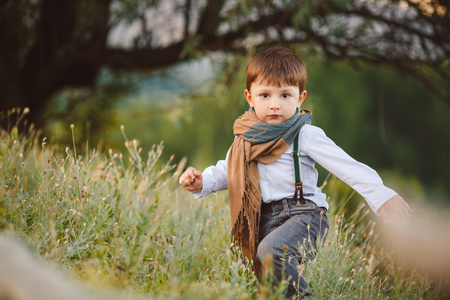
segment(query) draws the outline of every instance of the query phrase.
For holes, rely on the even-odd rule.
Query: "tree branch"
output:
[[[208,39],[213,36],[217,33],[217,29],[221,21],[220,15],[220,11],[221,11],[226,0],[214,0],[212,1],[207,1],[206,7],[204,9],[201,15],[197,32],[198,35],[203,36]]]
[[[105,50],[105,54],[103,62],[107,66],[115,70],[143,70],[151,68],[156,68],[168,66],[180,61],[180,55],[183,51],[184,43],[183,41],[163,48],[125,50],[121,49],[115,49],[109,48]]]

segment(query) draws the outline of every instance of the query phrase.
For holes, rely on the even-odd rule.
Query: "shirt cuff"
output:
[[[378,211],[381,206],[393,197],[397,195],[398,195],[398,193],[391,189],[385,186],[381,186],[374,194],[377,196],[369,200],[371,201],[366,200],[368,203],[373,212],[378,216],[379,216],[379,212]]]
[[[199,192],[189,192],[195,196],[195,199],[201,198],[207,196],[213,192],[215,191],[214,188],[214,179],[210,174],[203,172],[205,173],[202,173],[203,180],[202,185],[202,190]]]

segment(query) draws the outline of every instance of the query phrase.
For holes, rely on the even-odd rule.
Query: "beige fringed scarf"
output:
[[[303,125],[309,123],[311,118],[309,111],[302,111],[283,123],[275,125],[268,124],[258,119],[254,111],[247,111],[235,121],[233,129],[236,138],[229,152],[227,174],[230,205],[232,235],[236,244],[242,248],[243,255],[253,261],[253,269],[256,275],[260,278],[260,263],[256,256],[257,248],[259,241],[259,228],[261,204],[261,193],[259,183],[259,174],[257,163],[270,164],[279,158],[288,148]]]

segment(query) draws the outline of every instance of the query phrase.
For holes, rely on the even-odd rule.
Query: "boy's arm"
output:
[[[386,211],[400,212],[407,215],[409,214],[409,207],[399,195],[394,191],[385,186],[376,171],[364,164],[357,161],[351,157],[326,136],[322,129],[314,126],[308,126],[308,130],[304,132],[304,139],[302,135],[301,146],[310,157],[350,186],[363,196],[373,211],[378,214],[384,214],[383,219],[387,218]]]

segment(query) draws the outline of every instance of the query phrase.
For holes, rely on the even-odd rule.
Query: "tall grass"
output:
[[[112,149],[102,154],[93,149],[84,149],[82,156],[74,143],[69,148],[51,144],[36,131],[21,135],[14,129],[0,133],[0,230],[16,235],[27,242],[42,259],[56,262],[74,278],[85,281],[87,284],[104,288],[124,290],[131,295],[149,296],[162,299],[245,299],[249,298],[270,299],[282,297],[282,289],[273,295],[267,283],[258,283],[248,264],[244,264],[238,251],[230,242],[230,220],[226,193],[219,193],[197,201],[178,186],[177,179],[184,164],[177,167],[172,161],[160,162],[163,144],[154,145],[148,152],[148,159],[144,162],[141,157],[142,150],[137,141],[125,138],[126,154]],[[318,299],[389,299],[437,299],[440,286],[433,286],[423,275],[400,271],[389,259],[389,255],[375,247],[376,225],[366,217],[367,209],[363,206],[349,218],[334,208],[348,197],[343,193],[335,193],[340,189],[340,182],[332,179],[325,187],[332,196],[330,200],[330,232],[324,245],[320,246],[315,260],[304,264],[303,269]]]

